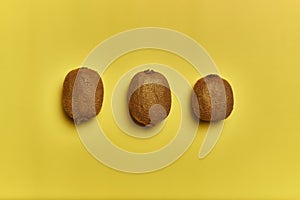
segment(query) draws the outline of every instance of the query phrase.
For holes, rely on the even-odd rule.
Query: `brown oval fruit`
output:
[[[62,100],[63,108],[65,112],[69,117],[73,119],[76,124],[79,124],[88,120],[96,116],[100,111],[102,106],[104,89],[103,88],[103,84],[100,75],[96,71],[86,68],[79,68],[69,72],[65,78],[63,85],[63,91]]]
[[[194,113],[200,120],[205,121],[217,121],[222,120],[226,118],[232,113],[233,107],[234,102],[232,88],[228,82],[217,75],[212,74],[198,80],[194,86],[194,92],[192,96],[192,109]]]
[[[138,125],[143,126],[153,126],[158,123],[165,119],[168,115],[170,111],[171,105],[171,93],[169,85],[167,79],[160,73],[156,72],[152,70],[147,70],[142,72],[137,73],[132,79],[129,87],[128,96],[129,111],[132,118]]]

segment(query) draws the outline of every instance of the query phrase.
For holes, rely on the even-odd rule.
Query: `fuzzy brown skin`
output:
[[[103,94],[104,92],[102,80],[100,76],[96,71],[86,68],[79,68],[69,72],[65,78],[63,85],[62,105],[65,112],[71,119],[73,119],[76,124],[79,124],[88,120],[96,116],[100,111],[102,106],[103,100]],[[77,89],[73,90],[74,86]]]
[[[148,70],[141,72],[137,73],[132,79],[129,87],[128,94],[128,99],[129,111],[132,118],[138,125],[143,126],[153,126],[158,123],[165,119],[168,115],[170,111],[171,107],[171,93],[167,79],[161,74],[152,70]]]
[[[192,103],[192,109],[197,118],[198,118],[202,121],[217,121],[222,120],[228,117],[231,113],[233,109],[234,101],[232,88],[228,82],[217,75],[212,74],[198,80],[194,86],[194,93],[192,96],[191,105]]]

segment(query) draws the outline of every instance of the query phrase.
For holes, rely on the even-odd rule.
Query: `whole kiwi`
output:
[[[100,111],[102,106],[103,100],[103,92],[104,94],[103,84],[102,80],[99,74],[95,71],[84,67],[85,68],[80,68],[70,71],[65,78],[63,85],[62,103],[64,111],[70,118],[74,120],[75,124],[79,124],[88,120],[96,116]]]
[[[233,109],[234,101],[232,88],[228,82],[215,74],[211,74],[207,76],[198,80],[194,86],[193,91],[192,100],[191,98],[192,109],[196,117],[202,121],[217,121],[222,120],[228,117],[231,113]]]
[[[147,70],[138,73],[133,77],[130,83],[127,97],[130,115],[135,123],[141,126],[153,126],[158,123],[165,119],[169,114],[171,107],[171,92],[168,81],[161,73],[151,70]]]

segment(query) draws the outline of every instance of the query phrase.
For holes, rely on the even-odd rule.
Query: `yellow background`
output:
[[[299,121],[300,107],[299,82],[300,52],[300,0],[264,0],[160,1],[156,0],[146,1],[112,1],[40,0],[32,1],[0,0],[0,88],[1,94],[0,137],[0,199],[60,198],[73,199],[83,198],[122,199],[153,199],[157,198],[186,199],[283,199],[300,198],[300,132]],[[233,113],[226,121],[221,138],[209,156],[202,160],[197,159],[198,152],[204,137],[206,126],[200,127],[195,141],[185,154],[174,164],[162,170],[152,173],[136,175],[118,172],[106,167],[93,158],[82,145],[73,124],[67,119],[62,111],[60,98],[63,80],[68,71],[79,66],[91,50],[99,43],[110,36],[126,30],[146,26],[163,27],[173,29],[189,35],[205,47],[216,63],[221,73],[233,86],[236,101]],[[133,53],[117,60],[103,76],[108,98],[110,85],[121,73],[113,73],[120,66],[132,67],[149,62],[160,62],[173,66],[184,74],[193,84],[199,77],[185,61],[169,53],[149,50]],[[130,142],[122,136],[110,136],[125,146],[130,146]],[[103,116],[110,111],[106,106],[99,116],[99,120],[112,120]],[[143,151],[141,142],[133,140],[138,150]],[[109,103],[107,97],[104,103]]]

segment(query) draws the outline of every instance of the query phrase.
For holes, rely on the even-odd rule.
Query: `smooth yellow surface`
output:
[[[181,199],[293,199],[300,199],[300,130],[299,123],[300,105],[299,82],[300,62],[300,0],[264,0],[160,1],[156,0],[114,1],[38,0],[34,1],[22,0],[1,0],[0,5],[0,86],[1,96],[0,135],[0,199],[15,198],[76,199],[81,198],[110,199],[154,199],[158,198]],[[71,121],[67,119],[62,111],[60,98],[63,80],[68,71],[81,65],[84,59],[97,44],[110,36],[129,29],[146,26],[165,27],[185,33],[203,45],[215,61],[221,73],[233,86],[236,103],[233,113],[226,121],[221,138],[209,156],[202,160],[198,160],[197,155],[207,127],[202,125],[194,142],[187,152],[174,164],[162,170],[152,173],[136,175],[118,172],[106,167],[93,158],[82,145]],[[192,84],[199,77],[183,59],[169,53],[151,50],[146,50],[123,56],[115,62],[103,76],[107,94],[104,107],[97,119],[114,122],[108,116],[109,91],[111,84],[122,74],[118,66],[132,67],[149,62],[159,62],[173,66],[186,76]],[[112,140],[118,141],[122,147],[130,146],[130,140],[123,136],[111,135]],[[134,141],[137,147],[130,150],[144,151],[156,146],[143,147],[142,141]],[[169,120],[166,125],[171,126],[173,121]],[[168,141],[161,140],[158,146]]]

